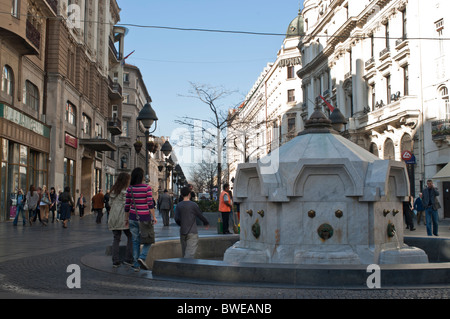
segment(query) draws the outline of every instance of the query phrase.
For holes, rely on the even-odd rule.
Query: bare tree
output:
[[[217,181],[218,191],[220,194],[222,181],[222,162],[223,150],[226,144],[226,131],[229,119],[228,109],[231,107],[224,108],[219,105],[221,100],[237,92],[234,91],[228,91],[222,88],[219,88],[206,85],[202,85],[190,82],[192,88],[188,97],[195,98],[199,100],[203,103],[208,106],[210,118],[190,117],[183,117],[179,120],[175,120],[175,122],[191,129],[191,130],[198,129],[195,125],[196,120],[206,124],[210,127],[208,128],[201,127],[202,132],[202,136],[201,140],[192,139],[192,145],[203,150],[209,150],[211,155],[216,155],[217,161]]]

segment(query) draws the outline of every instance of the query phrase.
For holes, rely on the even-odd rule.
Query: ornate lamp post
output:
[[[149,164],[148,155],[149,150],[148,149],[148,141],[150,134],[151,133],[152,133],[156,130],[157,126],[158,116],[157,118],[156,113],[153,109],[150,104],[150,102],[147,102],[139,113],[138,117],[135,119],[139,122],[144,126],[145,130],[146,159],[146,169],[145,167],[146,181],[148,184],[149,180],[149,173],[148,168]],[[152,127],[153,123],[155,123],[155,127],[150,133],[150,128]],[[142,131],[139,125],[138,126],[141,131]]]

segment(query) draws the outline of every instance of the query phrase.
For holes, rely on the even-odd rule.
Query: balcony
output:
[[[440,141],[448,139],[450,139],[450,119],[446,119],[442,120],[434,121],[431,124],[432,136],[432,140],[435,141]]]
[[[120,61],[122,59],[122,55],[118,52],[115,46],[114,42],[110,37],[109,40],[109,47],[110,49],[117,61]]]
[[[39,50],[40,48],[41,34],[29,20],[27,20],[26,23],[26,38]]]
[[[107,128],[112,135],[118,135],[122,134],[122,128],[120,119],[119,119],[116,117],[112,118],[109,118],[107,121]]]
[[[114,81],[109,77],[108,76],[109,84],[109,96],[112,100],[117,99],[122,99],[122,87],[119,83]]]

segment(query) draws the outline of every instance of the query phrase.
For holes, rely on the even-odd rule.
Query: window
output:
[[[103,127],[98,123],[96,123],[95,130],[95,137],[98,138],[102,138],[103,136]]]
[[[385,40],[386,48],[389,48],[390,47],[389,43],[390,37],[390,31],[389,22],[390,21],[386,22],[385,27]]]
[[[287,77],[288,79],[292,79],[295,78],[294,66],[288,66],[287,69]]]
[[[440,96],[442,100],[444,108],[445,115],[445,119],[449,120],[450,118],[450,108],[449,97],[448,88],[444,86],[440,90]]]
[[[25,105],[36,111],[39,111],[39,91],[37,87],[34,84],[27,80],[25,84],[23,100]]]
[[[296,131],[296,121],[295,114],[292,114],[291,116],[290,114],[287,123],[287,138],[288,140],[292,139],[295,135]]]
[[[288,102],[295,102],[295,90],[293,89],[289,90],[288,91]]]
[[[20,14],[20,1],[18,0],[12,0],[12,2],[11,15],[16,18],[19,18]]]
[[[436,32],[438,33],[439,43],[439,52],[440,56],[443,56],[444,54],[444,42],[443,35],[444,25],[444,21],[445,20],[441,19],[436,22],[435,21]]]
[[[395,151],[394,144],[392,140],[388,138],[385,142],[384,145],[384,159],[387,160],[395,160]]]
[[[76,125],[76,110],[74,105],[68,101],[67,100],[66,107],[65,118],[66,122],[67,122],[73,125]]]
[[[370,84],[371,96],[371,103],[372,111],[375,110],[376,102],[376,86],[374,82],[371,86]]]
[[[84,133],[90,137],[91,135],[91,128],[92,122],[90,118],[85,114],[83,112],[82,119],[82,130]]]
[[[391,102],[391,76],[389,75],[385,77],[386,81],[386,88],[387,100],[387,104],[390,104]]]
[[[1,90],[5,93],[10,96],[13,96],[14,88],[14,78],[12,69],[9,66],[5,65],[3,69],[2,76]]]
[[[407,20],[406,9],[405,9],[401,12],[402,14],[402,39],[405,40],[407,39]]]
[[[122,123],[122,132],[121,136],[124,137],[128,137],[129,121],[127,120],[123,120]]]
[[[129,82],[130,76],[130,74],[128,73],[124,73],[123,76],[123,81],[125,82]]]
[[[407,65],[403,67],[403,79],[404,81],[403,86],[403,95],[405,96],[409,95],[409,72],[408,65]]]

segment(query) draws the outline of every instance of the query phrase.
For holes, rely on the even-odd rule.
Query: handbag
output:
[[[152,221],[140,221],[140,218],[138,213],[137,212],[134,196],[133,188],[131,188],[132,198],[133,204],[136,214],[136,218],[139,223],[140,237],[140,243],[143,244],[151,244],[155,243],[155,234],[153,225]]]

